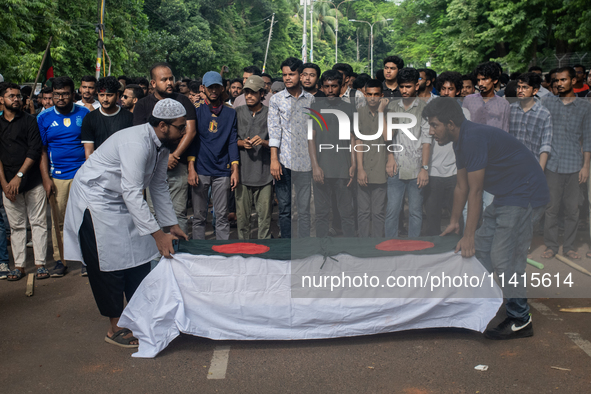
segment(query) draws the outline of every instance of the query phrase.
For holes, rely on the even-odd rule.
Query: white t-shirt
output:
[[[432,150],[431,161],[429,168],[429,175],[437,177],[449,177],[457,174],[456,160],[455,153],[453,149],[453,143],[449,143],[443,146],[439,146],[437,142],[431,143]],[[470,120],[470,113],[466,108],[462,108],[464,115],[467,120]]]
[[[92,104],[92,105],[94,109],[98,109],[100,106],[100,102],[99,104],[98,100],[95,100]],[[75,104],[86,107],[85,106],[85,102],[84,104],[82,100],[80,100],[75,103]]]

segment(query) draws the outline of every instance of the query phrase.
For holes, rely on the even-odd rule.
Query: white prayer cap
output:
[[[152,114],[155,118],[168,120],[175,119],[186,116],[186,110],[184,106],[179,102],[170,98],[166,98],[157,102],[153,110]]]
[[[1,73],[0,75],[0,82],[4,82],[4,79]]]

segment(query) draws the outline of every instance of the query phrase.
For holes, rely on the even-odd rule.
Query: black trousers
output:
[[[127,269],[116,271],[101,271],[100,268],[96,241],[91,214],[89,210],[85,210],[84,216],[82,224],[79,230],[79,236],[81,247],[82,256],[87,266],[88,278],[95,300],[101,315],[111,318],[119,318],[123,312],[124,306],[124,295],[128,302],[142,281],[150,271],[150,263],[148,262],[139,266]]]
[[[423,234],[427,236],[433,236],[441,234],[442,209],[447,208],[451,214],[453,206],[453,197],[457,179],[456,175],[448,177],[429,177],[429,182],[424,193],[424,207],[426,216],[424,222]],[[459,223],[462,231],[463,223]],[[462,217],[461,222],[464,222]]]

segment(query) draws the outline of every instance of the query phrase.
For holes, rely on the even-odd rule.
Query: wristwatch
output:
[[[429,170],[429,166],[428,165],[425,165],[421,167],[427,171]]]
[[[19,172],[15,175],[19,178],[23,178],[24,174],[21,172]]]

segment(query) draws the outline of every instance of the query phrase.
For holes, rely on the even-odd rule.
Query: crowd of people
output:
[[[245,67],[241,77],[225,78],[228,70],[206,72],[202,78],[177,80],[167,63],[156,63],[145,78],[83,76],[78,83],[65,76],[50,79],[36,97],[30,89],[11,82],[0,83],[0,179],[7,222],[0,223],[0,278],[15,281],[24,277],[29,223],[37,278],[62,277],[67,271],[58,247],[73,183],[82,167],[98,179],[109,171],[109,155],[99,148],[121,130],[150,125],[158,136],[168,136],[173,128],[179,129],[177,144],[158,137],[168,151],[166,181],[178,227],[172,234],[204,240],[211,206],[216,240],[227,240],[235,223],[238,239],[271,238],[272,212],[277,205],[280,238],[298,238],[331,236],[393,238],[405,235],[411,238],[456,232],[463,235],[457,247],[466,258],[475,254],[490,270],[523,273],[535,223],[542,217],[546,259],[559,252],[559,227],[564,219],[563,255],[580,260],[574,241],[585,196],[591,158],[591,104],[582,97],[590,97],[591,76],[582,65],[560,67],[545,73],[535,65],[525,73],[504,74],[499,63],[485,61],[468,74],[407,67],[399,56],[387,56],[375,76],[354,73],[350,64],[338,63],[322,73],[318,65],[290,57],[281,64],[281,78],[274,78],[254,66]],[[487,334],[492,338],[533,334],[529,309],[523,297],[513,297],[507,306],[508,321]],[[162,208],[162,190],[149,187],[141,193],[153,216],[164,230],[177,225]],[[47,270],[46,257],[48,243],[47,208],[49,198],[55,198],[57,217],[52,217],[53,270]],[[342,139],[335,110],[348,115],[350,132]],[[138,345],[115,324],[107,337],[119,336],[128,346]],[[130,167],[139,160],[137,152],[129,152],[129,158],[117,158]],[[7,237],[10,241],[15,268],[10,270]],[[97,228],[82,209],[79,220]],[[451,224],[442,227],[442,216],[448,211]],[[518,329],[507,334],[508,324],[517,322]],[[256,211],[257,229],[251,228],[251,217]],[[113,190],[127,198],[124,185]],[[394,132],[387,132],[392,121],[399,126]],[[312,120],[311,114],[320,114],[323,122]],[[115,319],[118,311],[102,313]],[[122,184],[130,180],[124,175],[117,178]],[[100,189],[109,197],[108,186]]]

